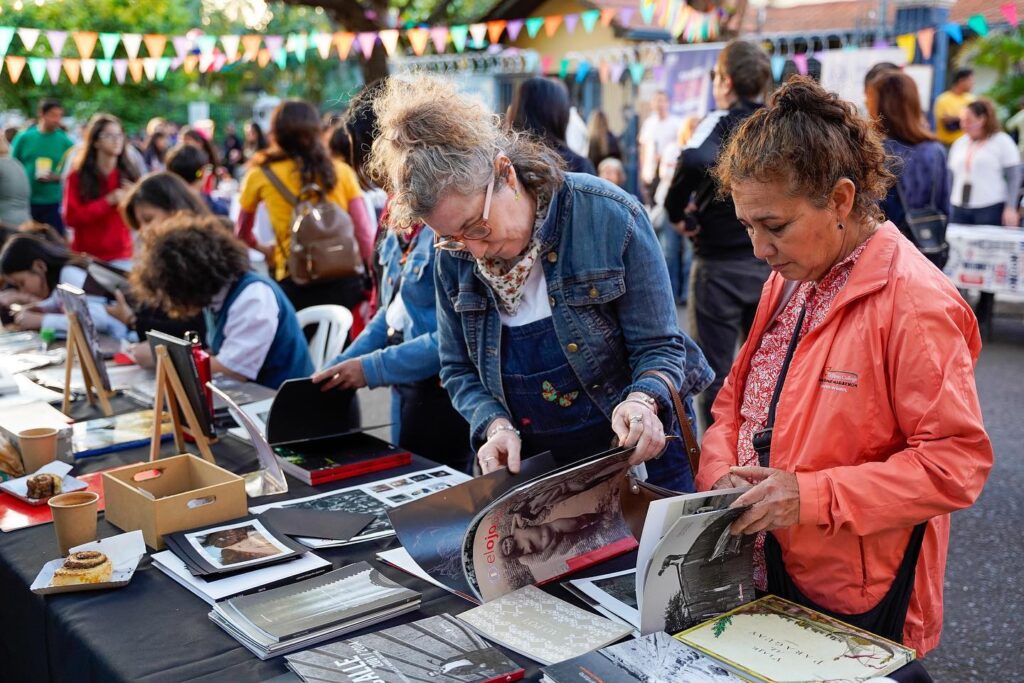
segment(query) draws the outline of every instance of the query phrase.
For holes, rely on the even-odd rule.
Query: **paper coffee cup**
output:
[[[34,474],[41,467],[56,460],[58,431],[54,428],[34,428],[20,431],[18,435],[20,452],[26,475]]]
[[[50,498],[48,502],[53,518],[54,526],[61,554],[66,556],[71,548],[97,539],[98,494],[91,491],[77,491],[58,495]]]

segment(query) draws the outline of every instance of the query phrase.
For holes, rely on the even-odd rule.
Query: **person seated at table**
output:
[[[21,307],[13,313],[13,326],[25,330],[50,329],[61,332],[67,332],[67,322],[57,290],[57,284],[67,284],[82,289],[87,285],[89,260],[85,257],[71,252],[64,246],[31,234],[17,234],[7,242],[0,253],[0,272],[5,282],[17,291],[18,295],[5,297],[6,305]],[[103,297],[89,296],[88,307],[97,331],[123,340],[131,337],[131,330],[122,322],[109,314],[105,306],[106,301]]]
[[[737,216],[751,237],[755,255],[772,266],[749,336],[713,406],[714,423],[705,434],[697,484],[701,490],[753,485],[732,504],[751,507],[732,525],[733,534],[762,534],[755,544],[755,583],[759,587],[927,653],[938,645],[942,622],[943,577],[948,548],[950,512],[970,506],[980,493],[993,463],[992,446],[984,428],[973,371],[981,346],[976,318],[950,281],[878,210],[892,180],[880,134],[853,106],[806,78],[794,78],[776,92],[769,106],[752,114],[734,133],[715,167],[721,192],[731,194]]]
[[[505,466],[518,473],[520,458],[549,450],[561,461],[573,461],[609,448],[613,442],[634,448],[631,464],[645,462],[652,482],[681,491],[693,490],[690,469],[679,440],[672,440],[664,457],[652,460],[666,449],[666,434],[676,430],[669,388],[644,372],[654,369],[666,375],[684,400],[711,383],[712,373],[698,347],[679,330],[665,262],[645,210],[622,190],[591,175],[563,172],[564,163],[552,149],[516,129],[504,128],[480,100],[460,93],[452,81],[426,75],[407,79],[391,79],[375,102],[381,133],[372,146],[371,169],[389,189],[388,223],[391,230],[405,230],[423,221],[435,233],[438,336],[442,380],[456,408],[467,419],[481,469],[486,473]]]
[[[198,193],[185,182],[179,175],[166,171],[147,174],[137,183],[131,187],[121,204],[121,210],[127,224],[135,231],[144,231],[150,226],[164,220],[177,213],[182,212],[200,216],[212,213]]]
[[[207,324],[206,340],[212,357],[211,370],[240,380],[250,380],[276,390],[284,380],[312,375],[313,365],[293,307],[275,282],[250,271],[247,248],[231,234],[230,225],[216,217],[179,213],[141,232],[141,252],[130,276],[134,294],[142,301],[161,308],[174,318],[204,314]]]
[[[208,177],[213,173],[213,167],[206,153],[194,145],[180,144],[169,151],[165,161],[167,171],[181,177],[190,188],[203,199],[212,214],[226,217],[230,215],[230,207],[226,202],[215,197],[204,189]]]

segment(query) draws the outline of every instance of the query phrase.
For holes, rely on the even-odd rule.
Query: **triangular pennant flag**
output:
[[[197,38],[195,42],[202,56],[212,58],[216,46],[217,38],[216,36],[204,35]]]
[[[332,47],[333,37],[332,33],[321,32],[323,33],[318,33],[313,36],[313,42],[322,61],[329,59]]]
[[[192,47],[191,40],[185,36],[173,36],[171,40],[177,59],[183,61],[188,54]]]
[[[436,27],[429,29],[429,34],[435,50],[439,54],[443,54],[446,50],[448,38],[448,29],[445,27]]]
[[[163,57],[158,60],[158,64],[156,72],[156,81],[163,81],[171,68],[173,60],[169,57]]]
[[[550,73],[552,69],[553,57],[549,55],[543,55],[541,62],[541,74],[546,75]]]
[[[294,45],[294,53],[300,63],[305,63],[309,47],[308,36],[306,33],[296,34]]]
[[[613,62],[610,66],[610,81],[613,83],[619,83],[626,69],[624,62]]]
[[[578,24],[579,20],[579,15],[574,13],[572,14],[568,14],[564,16],[563,21],[567,31],[570,34],[574,33],[575,29]]]
[[[124,59],[113,60],[113,68],[115,80],[120,84],[124,83],[127,76],[128,68],[128,60]]]
[[[248,34],[241,37],[241,41],[243,48],[243,59],[246,61],[252,61],[256,60],[259,54],[262,41],[262,36],[255,34]]]
[[[105,85],[109,85],[112,76],[113,64],[112,60],[105,60],[97,60],[96,65],[96,70],[101,82]]]
[[[583,83],[592,70],[591,65],[586,61],[580,61],[577,67],[576,78],[576,83]]]
[[[51,84],[56,85],[59,80],[62,67],[62,60],[58,58],[48,58],[46,61],[46,68]]]
[[[564,16],[560,15],[550,15],[543,18],[546,37],[550,38],[554,36],[562,22]]]
[[[640,10],[642,18],[645,24],[650,25],[653,20],[656,6],[653,0],[642,0]]]
[[[806,53],[797,53],[792,56],[792,59],[798,71],[802,75],[807,75],[808,71],[808,59]]]
[[[560,80],[564,80],[567,76],[570,63],[570,59],[563,58],[560,62],[559,71],[558,76]]]
[[[110,60],[113,56],[121,39],[120,34],[114,33],[99,33],[99,39],[104,55],[105,59]]]
[[[536,37],[540,30],[545,24],[545,17],[530,17],[525,20],[525,24],[528,36],[532,38]]]
[[[128,61],[128,69],[133,81],[137,83],[141,82],[144,74],[144,67],[143,60],[137,58]]]
[[[422,56],[430,39],[430,34],[428,29],[421,27],[406,30],[406,36],[416,56]]]
[[[220,72],[224,67],[227,62],[226,56],[221,52],[216,52],[214,58],[213,63],[212,70],[216,72]]]
[[[0,27],[0,61],[6,55],[9,49],[15,33],[15,29],[11,27],[2,26],[4,27]]]
[[[779,82],[781,79],[785,68],[786,58],[780,55],[772,55],[770,60],[771,64],[771,69],[774,81]]]
[[[162,57],[164,51],[168,40],[166,35],[156,34],[146,34],[143,39],[148,53],[151,58],[158,58]]]
[[[508,21],[506,27],[509,42],[515,42],[517,39],[524,25],[524,21],[520,19]]]
[[[372,54],[377,37],[377,34],[372,32],[363,32],[356,34],[356,41],[365,60],[369,60]]]
[[[40,35],[40,30],[32,28],[18,28],[17,33],[26,51],[31,51],[34,47]]]
[[[1000,9],[1005,19],[1012,27],[1017,28],[1019,25],[1019,20],[1016,5],[1014,2],[1007,2],[1000,6]]]
[[[468,32],[468,27],[465,25],[458,25],[450,27],[449,32],[453,45],[457,52],[461,53],[465,48]]]
[[[156,77],[157,69],[160,59],[151,57],[142,59],[143,65],[143,70],[148,81],[155,81]]]
[[[271,57],[269,49],[264,48],[260,50],[257,56],[257,63],[261,68],[265,68],[271,61]],[[187,59],[186,62],[186,71],[188,70],[187,65]]]
[[[188,54],[182,62],[182,68],[186,74],[191,74],[196,70],[199,60],[199,56],[195,54]]]
[[[288,52],[282,47],[277,50],[273,57],[276,64],[280,70],[285,70],[287,67],[287,60]],[[209,61],[212,65],[212,56]],[[201,66],[201,71],[203,70]]]
[[[339,32],[334,34],[333,42],[336,49],[341,60],[344,61],[348,58],[352,45],[355,39],[355,34],[350,32]]]
[[[980,14],[975,14],[968,19],[967,26],[979,36],[984,36],[988,34],[988,26],[984,16]]]
[[[927,61],[931,59],[934,41],[935,32],[935,28],[931,27],[922,29],[917,32],[917,43],[922,55],[922,58]]]
[[[501,36],[507,26],[507,22],[503,20],[487,21],[487,35],[489,40],[492,44],[496,44],[500,42]]]
[[[234,62],[239,58],[239,48],[241,40],[241,36],[236,34],[220,35],[220,41],[224,49],[224,53],[229,61]],[[328,33],[327,37],[328,41],[328,51],[330,48],[330,37]]]
[[[681,0],[669,0],[667,11],[665,13],[662,18],[664,26],[670,28],[674,27],[676,23],[676,20],[680,13],[682,3]]]
[[[608,8],[600,10],[600,21],[601,25],[605,27],[609,27],[612,21],[616,15],[618,10],[615,8]]]
[[[484,41],[487,36],[487,25],[483,23],[477,23],[469,26],[469,31],[472,38],[471,46],[480,50],[486,46]]]
[[[645,66],[641,63],[636,62],[629,64],[628,68],[634,84],[639,85],[643,78],[645,71]]]
[[[396,29],[386,29],[379,32],[379,36],[387,54],[390,57],[396,52],[399,35],[399,31]]]
[[[26,58],[22,56],[7,56],[5,60],[8,75],[12,83],[16,84],[20,78],[26,64]]]
[[[913,63],[916,53],[916,37],[912,34],[904,34],[896,37],[896,43],[899,48],[903,50],[906,56],[906,62],[909,64]]]
[[[281,49],[284,43],[284,38],[279,35],[270,35],[264,37],[264,44],[269,51],[272,57]]]
[[[142,42],[142,36],[139,34],[121,34],[121,41],[124,46],[128,56],[128,59],[132,60],[137,59]]]
[[[212,69],[215,59],[213,54],[209,55],[199,54],[198,69],[200,73],[206,73]],[[282,49],[279,53],[287,55],[286,51]]]
[[[68,58],[63,60],[63,68],[68,77],[69,81],[73,84],[77,84],[79,79],[81,63],[79,59]]]
[[[98,38],[98,34],[94,32],[79,31],[72,34],[73,39],[79,54],[82,59],[89,59],[94,51]]]
[[[582,25],[587,34],[592,32],[601,16],[601,10],[590,10],[583,12],[580,16]]]
[[[948,34],[950,38],[959,44],[963,42],[963,34],[960,25],[955,23],[950,22],[945,24],[943,27],[944,31]]]
[[[96,59],[88,58],[90,59],[82,59],[80,63],[82,80],[87,84],[90,83],[95,72],[96,66]]]
[[[626,6],[618,9],[618,20],[621,26],[628,27],[635,12],[635,8]]]

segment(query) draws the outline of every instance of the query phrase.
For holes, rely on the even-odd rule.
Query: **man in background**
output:
[[[65,229],[61,216],[62,190],[61,169],[68,151],[75,145],[61,125],[64,111],[60,103],[53,99],[43,99],[39,105],[37,122],[16,136],[12,142],[11,156],[23,165],[30,180],[30,207],[33,220],[53,226],[64,236]]]
[[[964,68],[955,72],[950,87],[937,98],[934,105],[934,111],[936,126],[936,134],[940,142],[948,147],[962,135],[960,128],[960,114],[967,105],[974,101],[975,97],[971,92],[974,84],[974,73],[972,69]]]
[[[643,124],[638,135],[641,188],[644,202],[650,204],[653,200],[659,179],[658,172],[662,154],[669,145],[675,143],[682,123],[681,118],[670,115],[668,95],[664,90],[658,90],[652,101],[653,111]],[[672,178],[664,178],[664,182],[669,182]]]

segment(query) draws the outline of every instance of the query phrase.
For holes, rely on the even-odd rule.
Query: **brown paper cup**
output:
[[[49,499],[48,503],[52,513],[57,540],[62,555],[66,556],[70,548],[95,540],[97,535],[98,494],[90,491],[77,491],[58,495]]]
[[[40,468],[56,459],[58,431],[54,428],[35,428],[20,431],[18,434],[20,451],[26,475],[34,474]]]

